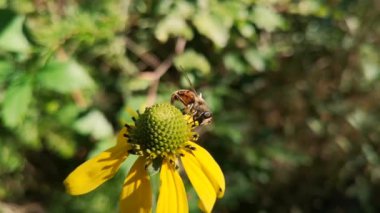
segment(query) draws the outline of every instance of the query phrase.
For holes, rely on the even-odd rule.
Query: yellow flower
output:
[[[120,208],[121,212],[141,213],[152,212],[152,191],[147,166],[160,165],[160,185],[156,213],[173,213],[188,212],[188,205],[186,191],[178,170],[180,161],[200,200],[199,206],[203,212],[211,212],[217,198],[223,197],[225,189],[225,183],[224,176],[219,166],[206,150],[194,142],[199,136],[193,131],[196,126],[189,115],[184,115],[176,108],[169,104],[157,104],[147,109],[134,120],[134,125],[126,125],[119,133],[116,145],[80,165],[65,179],[64,183],[69,194],[74,195],[80,195],[90,192],[109,179],[113,177],[129,154],[140,155],[130,170],[124,182],[120,199]]]

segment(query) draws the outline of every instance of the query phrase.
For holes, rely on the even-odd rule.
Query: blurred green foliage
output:
[[[169,101],[170,94],[177,89],[190,87],[183,72],[187,73],[195,88],[202,93],[213,110],[214,124],[202,129],[200,143],[209,150],[220,164],[226,176],[227,184],[225,197],[216,203],[215,212],[294,212],[378,212],[380,208],[380,103],[380,5],[379,1],[331,0],[297,0],[186,1],[72,0],[0,0],[0,187],[0,211],[9,209],[54,212],[115,212],[123,179],[133,159],[128,161],[116,177],[92,193],[79,197],[71,197],[65,194],[62,182],[68,173],[87,158],[115,144],[114,135],[123,123],[130,121],[130,111],[143,108],[153,102]],[[192,212],[197,212],[195,192],[189,188],[189,199]]]

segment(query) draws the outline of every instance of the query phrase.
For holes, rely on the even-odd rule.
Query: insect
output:
[[[211,123],[212,119],[212,114],[206,102],[202,97],[202,94],[197,94],[195,90],[182,89],[176,91],[172,93],[171,98],[171,104],[172,104],[176,101],[180,101],[184,106],[184,113],[189,114],[193,116],[193,120],[198,122],[200,126],[201,125],[206,125]]]

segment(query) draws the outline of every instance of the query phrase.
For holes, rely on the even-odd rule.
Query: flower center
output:
[[[132,144],[134,148],[133,148],[132,152],[149,157],[149,158],[154,159],[159,156],[164,157],[177,154],[177,150],[187,142],[187,141],[192,140],[195,132],[192,131],[192,123],[189,122],[179,109],[168,103],[158,104],[146,109],[144,113],[140,115],[135,121],[135,127],[131,128],[128,133],[128,143]]]

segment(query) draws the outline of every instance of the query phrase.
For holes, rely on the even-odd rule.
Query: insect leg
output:
[[[173,104],[175,100],[179,100],[183,105],[186,105],[184,100],[179,95],[175,93],[173,93],[171,97],[171,104]]]

